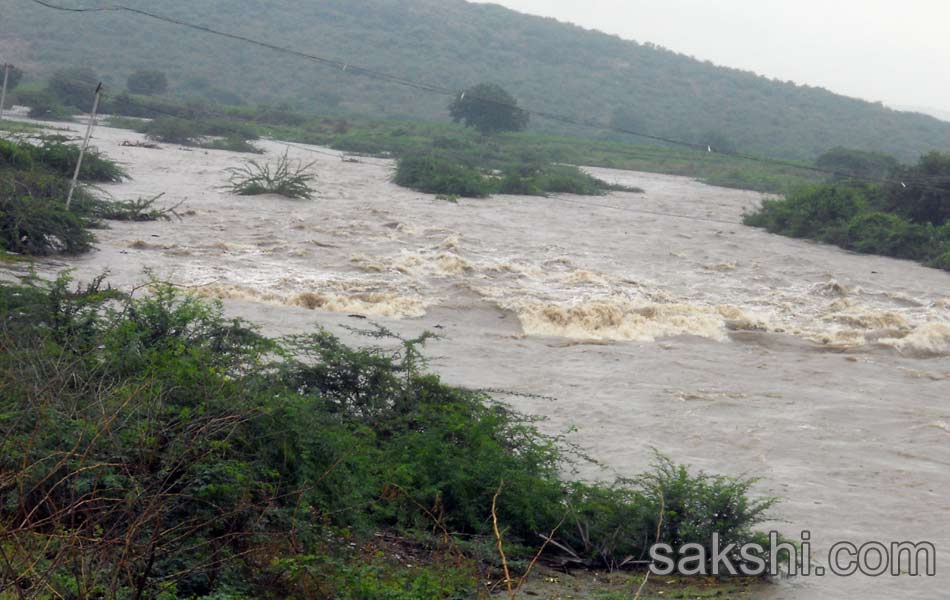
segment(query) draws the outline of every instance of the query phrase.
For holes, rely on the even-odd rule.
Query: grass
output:
[[[645,554],[662,518],[661,539],[700,542],[714,528],[729,542],[748,541],[773,500],[748,498],[751,481],[695,474],[664,459],[641,477],[607,486],[565,481],[561,474],[574,456],[535,428],[532,420],[480,393],[447,385],[425,370],[424,345],[431,335],[405,340],[380,327],[363,333],[386,341],[384,347],[350,348],[322,330],[284,340],[268,339],[244,321],[225,319],[220,306],[180,294],[166,285],[152,283],[149,294],[133,298],[104,286],[101,278],[78,287],[65,278],[46,283],[30,277],[0,285],[0,474],[0,528],[5,531],[2,579],[9,573],[28,573],[16,581],[25,592],[68,597],[74,589],[96,590],[101,597],[230,598],[288,597],[395,598],[486,597],[482,581],[499,579],[501,570],[495,543],[503,543],[511,573],[520,578],[538,550],[538,533],[556,531],[557,540],[592,567],[621,563],[627,552]],[[499,542],[490,523],[497,519]],[[37,508],[24,516],[22,505]]]
[[[314,163],[305,164],[301,162],[290,160],[287,151],[272,164],[252,160],[241,166],[228,169],[229,175],[228,189],[233,193],[246,196],[274,194],[293,199],[311,199],[315,190],[310,184],[316,177],[311,171]]]

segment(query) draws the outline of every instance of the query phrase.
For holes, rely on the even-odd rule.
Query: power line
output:
[[[167,23],[250,44],[277,52],[305,59],[349,73],[389,82],[418,90],[450,97],[461,97],[461,93],[457,90],[405,78],[341,61],[320,56],[179,19],[123,5],[83,8],[71,8],[55,5],[45,0],[30,0],[35,3],[50,9],[74,13],[127,12]],[[715,150],[711,146],[698,144],[619,127],[609,126],[548,112],[522,108],[514,104],[495,99],[475,96],[475,100],[501,106],[533,116],[584,128],[616,132],[712,154],[727,156],[748,161],[779,166],[874,183],[906,186],[906,182],[897,179],[881,178],[805,165],[786,160],[760,157],[734,152]],[[935,191],[946,192],[946,189],[933,187]]]

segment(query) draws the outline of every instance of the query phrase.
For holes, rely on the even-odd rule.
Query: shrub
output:
[[[116,201],[108,200],[101,200],[94,203],[90,210],[92,216],[99,219],[132,222],[142,222],[164,220],[171,220],[173,216],[180,218],[176,210],[180,204],[170,207],[159,208],[154,205],[165,194],[160,194],[150,198],[140,198],[133,200]]]
[[[932,227],[911,223],[894,214],[879,212],[872,212],[858,216],[850,221],[847,231],[847,247],[862,253],[870,253],[909,259],[925,260],[931,257],[937,250],[935,235]]]
[[[188,145],[194,145],[203,135],[192,122],[176,117],[162,117],[142,124],[139,131],[145,134],[148,139],[164,143]]]
[[[673,464],[668,458],[658,455],[650,472],[631,480],[620,480],[611,486],[574,484],[568,497],[570,526],[563,528],[559,542],[574,550],[575,555],[592,565],[613,570],[632,560],[644,560],[654,543],[668,544],[675,549],[691,542],[701,544],[711,557],[713,533],[718,533],[723,546],[732,543],[739,545],[752,541],[756,535],[754,526],[765,520],[766,514],[777,502],[776,498],[750,499],[749,493],[756,480],[712,475],[703,473],[691,474],[685,466]]]
[[[65,202],[70,188],[70,178],[74,170],[78,148],[64,144],[61,138],[47,137],[38,145],[0,140],[0,247],[9,252],[42,256],[59,253],[76,254],[89,250],[93,239],[88,229],[96,224],[105,203],[95,198],[82,185],[76,188],[73,198],[72,210],[66,210]],[[112,162],[96,153],[91,153],[80,173],[80,179],[96,181],[118,181],[126,174]]]
[[[400,158],[398,162],[394,182],[398,185],[426,193],[453,195],[478,198],[488,197],[493,190],[491,183],[484,175],[475,169],[431,155],[414,155]]]
[[[259,149],[245,141],[259,138],[255,129],[250,125],[236,123],[222,119],[207,119],[200,117],[187,118],[171,117],[164,117],[139,124],[136,129],[151,140],[166,143],[196,146],[240,152],[260,153]],[[215,136],[222,139],[208,139]]]
[[[810,188],[793,193],[782,199],[766,199],[758,211],[745,217],[746,225],[766,228],[770,232],[796,237],[809,238],[838,245],[849,250],[915,260],[943,268],[942,255],[950,250],[950,239],[947,226],[937,227],[928,219],[941,215],[943,198],[938,191],[917,189],[912,185],[905,189],[901,186],[884,187],[860,184],[835,183]],[[900,198],[907,198],[907,205],[899,203]],[[922,217],[920,221],[913,221],[910,216]]]
[[[792,194],[784,199],[765,200],[759,212],[746,218],[746,224],[754,226],[764,227],[773,232],[781,232],[794,237],[820,237],[827,228],[846,223],[856,216],[868,210],[874,203],[870,196],[876,192],[872,188],[840,184],[808,188]]]
[[[0,247],[9,252],[39,256],[61,253],[66,254],[79,254],[91,248],[92,236],[87,230],[89,223],[86,217],[76,211],[68,211],[65,207],[65,198],[68,191],[68,181],[49,173],[0,169]]]
[[[935,258],[928,264],[932,267],[945,270],[950,271],[950,251],[946,251]],[[950,245],[945,245],[945,247],[950,247]]]
[[[631,188],[609,184],[590,175],[575,166],[528,163],[505,164],[501,177],[486,175],[461,161],[430,154],[411,154],[400,158],[394,180],[396,184],[423,192],[449,196],[485,197],[493,193],[516,195],[543,196],[549,193],[569,193],[583,195],[603,195],[609,190],[643,192],[638,188]]]
[[[228,169],[230,175],[228,189],[233,193],[246,196],[269,194],[275,194],[294,199],[310,199],[315,191],[309,184],[316,176],[309,172],[315,163],[306,164],[291,161],[286,151],[273,165],[252,160],[242,166]]]
[[[80,148],[66,142],[62,136],[45,136],[40,138],[38,145],[22,143],[18,144],[0,140],[0,165],[7,164],[21,168],[41,167],[65,177],[72,178],[78,159]],[[87,149],[79,175],[80,180],[101,183],[116,183],[128,178],[127,172],[114,162],[108,159],[94,149]],[[18,157],[15,164],[8,163],[8,157]]]

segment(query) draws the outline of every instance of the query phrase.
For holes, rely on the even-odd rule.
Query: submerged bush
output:
[[[489,196],[493,192],[493,187],[486,177],[476,169],[432,155],[413,155],[399,159],[394,181],[398,185],[416,190],[424,193],[454,195],[465,197],[481,198]]]
[[[163,117],[136,125],[135,129],[146,136],[150,140],[165,143],[251,153],[262,153],[247,141],[259,138],[254,129],[250,126],[220,119]]]
[[[38,197],[28,193],[8,174],[0,172],[0,247],[9,252],[39,256],[54,254],[77,254],[90,250],[93,239],[88,230],[89,222],[85,217],[75,212],[66,210],[64,201],[60,198]]]
[[[582,195],[601,195],[613,190],[619,191],[642,192],[639,188],[631,188],[609,184],[586,173],[576,166],[526,163],[510,164],[505,166],[500,176],[485,173],[460,161],[432,154],[406,156],[399,159],[394,182],[398,185],[427,193],[454,196],[482,198],[495,193],[515,195],[544,196],[551,193],[568,193]]]
[[[310,184],[316,176],[310,171],[315,163],[305,164],[299,161],[291,161],[286,151],[274,164],[251,161],[242,166],[228,169],[230,175],[228,189],[233,193],[246,196],[269,194],[275,194],[294,199],[310,199],[315,191]]]
[[[145,134],[148,139],[164,143],[188,145],[195,144],[202,136],[192,122],[175,117],[162,117],[142,124],[139,131]]]
[[[83,185],[78,186],[74,192],[72,210],[66,210],[66,202],[79,148],[64,143],[61,138],[43,138],[39,145],[0,140],[0,248],[10,252],[40,256],[55,254],[78,254],[90,249],[93,239],[88,230],[99,217],[103,202],[93,197]],[[124,171],[112,162],[95,152],[90,152],[80,172],[80,179],[84,181],[117,181],[126,176]]]

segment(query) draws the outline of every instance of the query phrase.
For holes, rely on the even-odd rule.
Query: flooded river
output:
[[[566,432],[605,467],[586,466],[578,476],[600,479],[633,474],[648,466],[654,448],[676,460],[711,472],[760,476],[759,492],[783,497],[772,526],[797,539],[800,531],[811,530],[815,561],[836,541],[932,541],[938,548],[938,573],[950,567],[950,274],[903,261],[848,253],[836,248],[776,236],[740,225],[742,214],[761,202],[761,194],[710,187],[681,177],[592,169],[597,177],[646,189],[646,194],[614,193],[606,197],[497,197],[453,203],[391,185],[392,163],[377,159],[345,163],[331,150],[290,148],[289,156],[313,163],[317,193],[313,201],[234,196],[223,190],[227,167],[240,165],[248,155],[164,146],[159,150],[121,146],[139,134],[99,127],[94,144],[127,167],[134,180],[105,189],[123,200],[165,193],[162,202],[181,205],[182,221],[118,224],[98,233],[98,250],[78,259],[44,261],[45,273],[71,267],[82,280],[108,269],[113,286],[140,284],[147,269],[160,278],[224,301],[228,312],[258,323],[269,334],[298,333],[319,325],[347,338],[343,325],[365,326],[362,315],[408,335],[429,329],[445,336],[429,346],[433,369],[453,384],[526,393],[504,398],[521,411],[546,417],[541,428],[551,433]],[[794,599],[937,598],[950,588],[950,577],[932,579],[800,578],[769,587],[766,597]],[[270,159],[288,149],[279,143],[261,142]]]

